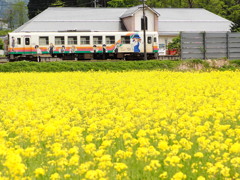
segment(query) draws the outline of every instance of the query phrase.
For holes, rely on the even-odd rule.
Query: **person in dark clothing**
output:
[[[15,47],[15,39],[16,38],[12,37],[12,50],[14,53],[15,49],[14,50]]]
[[[54,52],[55,48],[53,44],[51,43],[48,49],[49,52],[52,57],[54,57]]]
[[[106,48],[106,44],[104,44],[102,45],[103,51],[102,50],[103,54],[102,58],[103,56],[103,59],[106,59],[106,55],[107,49]]]

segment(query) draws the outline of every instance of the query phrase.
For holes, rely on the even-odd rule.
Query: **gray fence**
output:
[[[235,59],[240,59],[240,33],[219,33],[201,32],[197,33],[183,32],[181,34],[181,58],[184,59],[216,59],[220,58]]]

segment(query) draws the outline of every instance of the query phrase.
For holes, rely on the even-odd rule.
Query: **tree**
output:
[[[57,1],[51,4],[51,6],[58,7],[64,7],[65,6],[65,2],[61,1],[62,0],[57,0]]]
[[[235,31],[239,31],[240,27],[240,0],[159,0],[147,0],[146,3],[149,6],[155,8],[203,8],[234,22],[233,29]],[[142,4],[141,0],[90,0],[92,1],[86,0],[34,0],[30,0],[28,4],[29,14],[29,18],[32,18],[50,6],[61,7],[94,7],[94,3],[99,7],[130,7]]]
[[[232,25],[232,29],[230,29],[234,32],[240,32],[240,5],[238,4],[239,5],[232,6],[229,10],[233,12],[229,15],[229,19],[230,19],[235,23]]]
[[[232,27],[232,31],[240,31],[240,0],[160,0],[162,1],[156,0],[147,0],[146,3],[149,6],[155,8],[203,8],[210,11],[211,12],[223,17],[229,20],[234,22],[233,26]],[[142,3],[138,0],[112,0],[108,2],[108,5],[112,7],[131,7]]]
[[[111,7],[130,7],[135,6],[141,4],[141,1],[137,0],[112,0],[108,2],[108,5]]]
[[[94,7],[94,1],[92,0],[93,1],[85,0],[77,0],[76,5],[76,6],[81,7]]]
[[[16,3],[12,5],[12,6],[14,17],[16,24],[17,27],[22,25],[28,20],[27,15],[27,8],[25,3],[26,2],[20,1]]]
[[[42,12],[44,10],[48,8],[52,4],[56,2],[56,0],[30,0],[28,4],[28,15],[29,19],[33,18],[34,17],[38,14]]]
[[[27,9],[26,5],[24,1],[18,1],[17,3],[11,4],[9,8],[5,11],[4,19],[8,24],[10,29],[13,29],[18,27],[25,23],[28,19],[27,14]]]
[[[78,0],[62,0],[64,3],[66,8],[67,7],[73,7],[77,6],[78,2]]]

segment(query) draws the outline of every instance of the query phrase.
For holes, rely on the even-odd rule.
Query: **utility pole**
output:
[[[97,0],[92,1],[94,2],[94,8],[98,7],[97,6]]]
[[[143,8],[143,27],[144,41],[144,60],[147,60],[146,45],[146,23],[145,8],[145,1],[147,0],[142,0]]]

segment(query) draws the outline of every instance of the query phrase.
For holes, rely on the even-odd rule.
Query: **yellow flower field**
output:
[[[113,180],[117,179],[142,180],[169,179],[173,180],[188,179],[202,180],[207,179],[222,179],[233,180],[240,179],[240,72],[208,72],[202,73],[196,72],[142,71],[134,71],[130,72],[86,72],[52,73],[0,73],[0,179],[46,179],[55,180],[60,179]]]

